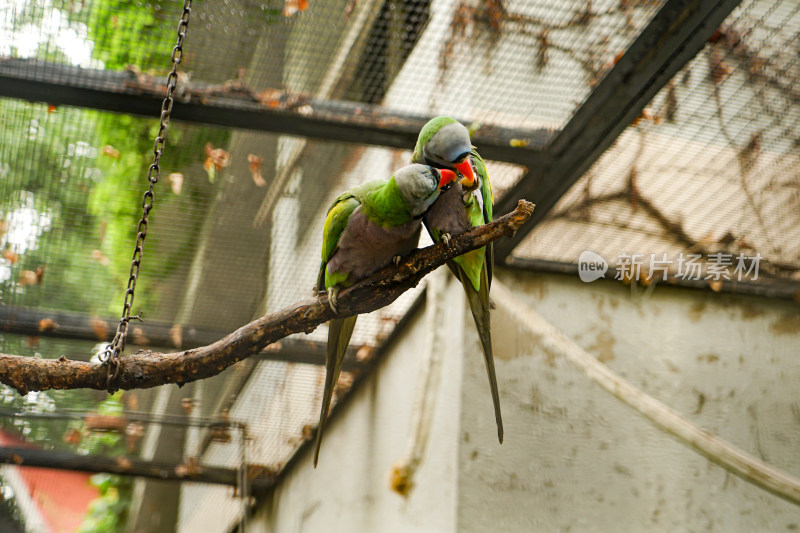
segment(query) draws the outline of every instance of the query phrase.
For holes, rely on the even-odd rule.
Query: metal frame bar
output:
[[[764,297],[795,301],[800,301],[800,285],[795,281],[761,277],[761,281],[750,281],[720,280],[721,284],[718,291],[713,289],[705,279],[686,279],[673,277],[657,281],[657,285],[678,287],[720,294],[744,295]],[[504,267],[516,270],[570,275],[577,279],[578,273],[578,265],[574,263],[526,258],[520,258],[511,256],[507,261]],[[602,278],[608,281],[614,281],[614,275],[613,271],[608,271]]]
[[[234,91],[218,86],[196,83],[176,94],[176,103],[170,115],[173,119],[191,122],[333,141],[372,145],[409,150],[415,145],[418,132],[430,117],[396,112],[372,104],[317,99],[282,93],[284,100],[276,99],[273,107],[258,102],[253,94],[245,89]],[[68,105],[157,118],[164,91],[163,80],[137,78],[134,72],[84,69],[36,60],[14,59],[0,60],[0,97],[9,97],[57,105]],[[529,166],[541,164],[542,150],[553,138],[553,133],[545,129],[525,130],[486,125],[476,132],[473,139],[486,158]],[[512,147],[512,139],[526,139],[525,147]]]
[[[237,486],[237,478],[240,474],[240,470],[208,466],[195,466],[147,461],[134,457],[109,457],[94,455],[83,455],[70,452],[19,447],[0,447],[0,464],[7,464],[25,467],[36,467],[96,473],[109,473],[149,478],[163,481],[192,482]],[[247,481],[254,492],[264,491],[273,486],[276,476],[265,473]]]
[[[222,427],[240,429],[246,426],[241,422],[219,418],[172,415],[154,415],[150,413],[126,411],[123,415],[101,415],[107,419],[118,419],[123,425],[129,422],[141,422],[151,424],[185,427]],[[98,416],[96,412],[80,410],[62,410],[54,412],[31,412],[0,408],[0,417],[8,418],[54,420],[76,420],[83,421],[94,416]]]

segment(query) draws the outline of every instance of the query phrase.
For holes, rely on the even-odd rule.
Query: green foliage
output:
[[[136,227],[142,212],[142,196],[148,185],[147,171],[152,160],[153,142],[158,126],[154,120],[64,107],[51,114],[46,105],[0,99],[0,115],[6,117],[1,135],[0,163],[7,174],[0,197],[0,210],[5,216],[27,205],[50,219],[50,225],[36,240],[36,246],[20,253],[13,277],[0,283],[0,300],[22,306],[38,306],[105,316],[119,314],[130,267],[130,261],[136,237]],[[146,248],[150,251],[168,247],[161,240],[169,240],[169,254],[149,253],[143,272],[155,273],[162,278],[170,273],[181,260],[187,260],[198,235],[193,229],[201,226],[204,210],[197,208],[209,203],[215,189],[204,179],[186,179],[179,196],[170,190],[167,178],[171,172],[187,173],[187,168],[202,161],[205,142],[224,146],[229,134],[225,130],[172,123],[168,134],[161,165],[161,181],[156,188],[157,201],[152,212]],[[151,290],[153,276],[143,275],[137,287],[137,309],[155,310],[158,303],[157,290]],[[153,231],[162,212],[182,211],[187,222],[180,231]],[[42,285],[19,287],[21,271],[46,268]]]
[[[38,222],[30,225],[30,245],[18,247],[0,230],[0,252],[18,252],[14,261],[0,258],[0,273],[10,272],[10,277],[0,275],[0,305],[54,309],[103,316],[120,314],[142,203],[142,195],[148,186],[147,172],[153,156],[153,141],[158,128],[157,120],[67,107],[54,108],[19,100],[0,99],[0,221],[7,222],[22,210],[36,214]],[[200,170],[193,179],[191,166],[198,170],[204,157],[204,145],[226,146],[229,131],[171,122],[168,132],[146,246],[147,254],[137,288],[135,312],[158,308],[157,281],[170,273],[193,252],[207,205],[216,191]],[[121,69],[130,65],[167,72],[181,2],[76,2],[56,0],[49,2],[28,2],[11,25],[17,30],[28,24],[38,27],[53,5],[74,24],[86,24],[89,40],[94,42],[93,59],[102,61],[106,69]],[[125,453],[124,434],[88,430],[82,420],[0,417],[0,427],[47,449],[69,449],[89,454],[119,455]],[[13,411],[63,412],[67,410],[95,411],[101,414],[121,414],[122,404],[119,394],[106,398],[103,392],[83,390],[38,392],[22,397],[6,386],[0,386],[0,408]],[[99,475],[92,478],[102,495],[94,502],[80,531],[120,531],[126,521],[133,478]],[[89,352],[91,343],[40,338],[38,350],[25,336],[1,335],[0,344],[4,352],[39,357],[37,351],[56,357],[62,353]],[[37,58],[65,62],[64,51],[50,41],[41,41]],[[44,275],[38,284],[22,284],[23,272],[43,268]],[[185,175],[183,186],[177,193],[170,189],[167,177],[174,171]],[[179,228],[159,228],[159,219],[179,216],[182,223]]]
[[[85,424],[81,421],[77,421],[73,426],[84,434],[79,445],[75,446],[79,453],[118,456],[124,455],[126,451],[125,448],[123,435],[115,431],[87,431]],[[95,411],[98,415],[113,416],[124,416],[124,408],[121,400],[123,395],[122,391],[119,391],[99,403]]]
[[[144,70],[155,67],[163,71],[168,66],[167,59],[176,38],[173,31],[166,31],[177,27],[177,18],[182,8],[182,1],[174,0],[165,0],[149,3],[125,0],[118,2],[94,2],[90,5],[85,22],[88,28],[90,38],[95,42],[93,57],[102,61],[106,69],[119,70],[129,65],[135,65]]]
[[[75,533],[97,533],[108,532],[113,533],[121,531],[126,523],[131,500],[133,484],[131,479],[115,475],[101,473],[92,476],[91,483],[99,489],[101,495],[92,502],[81,526],[77,529]]]
[[[126,482],[119,476],[107,474],[97,474],[91,477],[91,483],[99,489],[101,495],[92,502],[83,521],[76,533],[93,533],[108,532],[112,533],[121,531],[126,522],[130,501],[132,486],[131,482]]]
[[[0,478],[0,526],[12,527],[14,531],[25,531],[25,523],[23,515],[18,505],[12,488],[1,475]]]
[[[48,307],[96,312],[102,292],[116,286],[110,276],[98,271],[85,258],[91,258],[92,233],[96,229],[91,216],[86,209],[86,196],[98,176],[91,157],[94,134],[93,128],[80,128],[85,124],[78,109],[64,108],[50,114],[46,106],[6,99],[0,102],[0,114],[5,118],[0,136],[3,144],[2,161],[7,172],[0,207],[7,222],[23,209],[39,213],[40,235],[34,238],[34,245],[15,250],[20,253],[13,277],[0,284],[0,297],[7,303],[35,306],[46,302]],[[38,267],[45,268],[44,284],[24,287],[18,285],[19,278],[24,270],[34,271]],[[84,291],[89,278],[96,284],[96,291]],[[50,222],[45,226],[42,216]],[[16,243],[6,242],[11,248]],[[99,296],[93,302],[91,295]]]
[[[84,454],[98,454],[116,456],[122,455],[126,452],[123,434],[113,431],[91,431],[82,420],[22,418],[0,417],[0,424],[6,430],[15,433],[29,442],[35,442],[47,448],[66,449]],[[124,412],[122,391],[107,397],[98,403],[96,399],[104,394],[93,391],[53,391],[30,393],[24,398],[8,387],[0,386],[0,407],[17,411],[27,409],[36,412],[57,412],[57,406],[68,406],[72,409],[93,411],[100,415],[122,416]],[[99,474],[92,477],[92,483],[100,490],[100,496],[91,504],[80,531],[120,531],[126,520],[132,491],[133,479],[114,475]],[[69,443],[65,437],[75,431],[81,437]],[[10,511],[14,511],[14,501],[10,501],[5,504]]]
[[[118,295],[123,292],[127,282],[137,225],[142,213],[142,197],[148,186],[148,169],[153,157],[153,142],[158,126],[154,121],[126,116],[114,116],[113,127],[104,127],[109,121],[98,121],[99,146],[109,146],[118,151],[120,157],[103,157],[97,162],[103,178],[91,188],[88,199],[88,212],[96,218],[104,229],[104,237],[99,249],[110,262],[109,268],[118,281]],[[195,180],[186,180],[179,196],[170,191],[167,177],[173,172],[184,172],[186,168],[202,159],[205,142],[224,144],[229,134],[219,129],[194,127],[171,123],[160,167],[161,182],[156,186],[156,201],[150,216],[146,249],[149,250],[145,270],[159,276],[145,275],[138,280],[136,300],[137,309],[155,309],[158,304],[158,291],[153,288],[158,279],[166,277],[194,246],[198,234],[190,230],[201,225],[204,210],[190,210],[185,214],[190,224],[183,225],[183,231],[152,230],[157,227],[162,214],[180,210],[188,204],[200,206],[209,204],[213,189],[206,182]],[[105,312],[118,313],[119,302],[115,302]],[[157,252],[168,247],[163,241],[168,238],[171,254]]]
[[[103,473],[92,476],[91,483],[99,489],[100,496],[91,503],[86,516],[77,532],[113,532],[120,531],[126,523],[132,495],[133,478]],[[79,451],[85,453],[118,456],[124,455],[126,451],[122,434],[112,431],[105,432],[93,431],[87,432],[84,426],[81,431],[89,435],[81,441]],[[122,400],[124,394],[121,390],[98,404],[97,411],[98,415],[119,416],[124,415],[124,406]]]

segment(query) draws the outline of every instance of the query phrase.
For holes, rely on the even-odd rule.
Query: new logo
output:
[[[581,253],[578,260],[579,276],[583,282],[591,282],[603,277],[608,269],[608,262],[600,255],[590,250],[586,250]]]

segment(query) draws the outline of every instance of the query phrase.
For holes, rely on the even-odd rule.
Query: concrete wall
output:
[[[565,360],[546,357],[499,303],[493,319],[507,440],[501,448],[496,443],[487,386],[477,336],[468,328],[465,355],[464,394],[459,459],[458,531],[474,531],[784,531],[800,527],[800,509],[739,480],[653,427],[647,420],[593,384]],[[665,287],[657,288],[649,298],[634,294],[629,287],[608,281],[587,285],[565,276],[504,273],[500,278],[526,302],[576,342],[642,390],[669,405],[699,425],[781,469],[800,477],[800,313],[797,305],[748,297],[734,297]]]
[[[252,531],[768,531],[790,531],[800,527],[799,509],[728,474],[654,427],[642,417],[601,390],[565,361],[544,355],[498,300],[493,317],[494,340],[506,435],[502,446],[497,443],[488,385],[478,339],[457,285],[450,283],[447,294],[453,342],[444,359],[443,379],[435,407],[434,428],[416,484],[407,501],[387,488],[387,471],[404,450],[424,328],[421,312],[368,383],[347,404],[328,429],[318,469],[312,470],[309,459],[296,467],[251,524]],[[553,324],[632,383],[679,411],[691,420],[779,468],[800,477],[800,358],[800,309],[793,303],[659,287],[648,297],[621,284],[601,281],[588,285],[570,277],[501,271],[496,276]]]
[[[445,294],[447,308],[455,310],[451,349],[442,362],[442,379],[435,401],[431,432],[415,481],[416,485],[407,499],[389,489],[389,472],[393,464],[403,456],[409,436],[413,394],[419,370],[425,335],[424,312],[418,312],[367,383],[351,396],[340,413],[331,419],[325,434],[317,470],[312,469],[310,453],[299,467],[295,468],[267,504],[248,525],[250,532],[314,531],[337,532],[372,531],[391,532],[456,531],[459,415],[461,399],[461,361],[464,304],[460,287],[450,283]]]

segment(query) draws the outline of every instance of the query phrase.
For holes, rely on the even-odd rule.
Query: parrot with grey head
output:
[[[422,217],[443,191],[447,190],[456,178],[456,173],[448,169],[439,169],[420,164],[413,164],[397,170],[389,180],[374,180],[352,188],[338,196],[328,210],[323,230],[322,259],[317,284],[318,292],[327,291],[331,308],[337,313],[339,291],[356,283],[392,262],[398,263],[401,258],[418,246]],[[356,315],[350,317],[330,320],[326,359],[326,373],[320,419],[317,431],[314,467],[316,467],[334,386],[338,380],[343,360],[357,319]]]
[[[493,213],[493,195],[487,170],[483,160],[471,143],[467,128],[451,117],[439,116],[428,121],[419,134],[411,162],[425,164],[437,168],[457,171],[461,176],[448,191],[442,193],[423,218],[426,227],[434,242],[444,241],[448,245],[451,237],[492,221]],[[503,443],[503,424],[491,340],[489,291],[491,286],[493,262],[493,247],[491,243],[484,247],[468,252],[448,262],[448,266],[464,288],[482,346],[493,402],[499,442]]]

